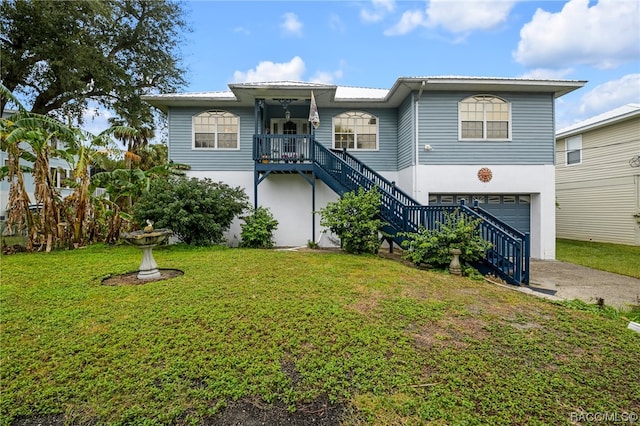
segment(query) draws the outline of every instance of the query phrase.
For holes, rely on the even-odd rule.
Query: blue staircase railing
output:
[[[484,268],[510,283],[518,285],[529,283],[529,272],[530,242],[529,235],[520,232],[476,205],[471,207],[463,203],[459,206],[423,206],[379,174],[345,151],[330,150],[313,140],[311,156],[316,174],[333,190],[341,196],[347,192],[354,191],[361,187],[368,190],[376,186],[379,190],[382,207],[380,217],[389,224],[385,230],[398,245],[405,239],[401,234],[407,232],[416,232],[422,227],[433,229],[444,222],[445,212],[453,212],[481,220],[479,226],[482,237],[493,244],[483,263]]]

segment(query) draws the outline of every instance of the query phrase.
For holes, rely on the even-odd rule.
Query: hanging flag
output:
[[[313,126],[315,130],[319,127],[320,123],[319,115],[314,95],[313,91],[311,91],[311,100],[309,117],[309,121]]]

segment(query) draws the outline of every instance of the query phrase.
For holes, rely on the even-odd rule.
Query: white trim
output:
[[[418,202],[424,205],[428,205],[429,193],[460,194],[527,194],[531,196],[530,219],[531,253],[532,258],[543,259],[555,259],[555,165],[495,165],[487,164],[483,165],[419,165],[419,181]],[[477,176],[478,170],[482,167],[489,167],[494,174],[490,182],[481,182]]]
[[[282,130],[285,123],[289,121],[294,122],[297,127],[297,134],[310,134],[310,128],[308,119],[295,118],[291,118],[288,120],[285,118],[271,118],[269,127],[271,134],[283,134]],[[277,132],[274,125],[277,124],[279,129]],[[304,126],[307,126],[307,131],[301,131],[301,129],[304,130]]]
[[[343,147],[336,147],[335,132],[335,119],[339,116],[345,114],[367,114],[376,120],[376,148],[373,149],[369,148],[357,148],[357,128],[354,134],[354,148],[346,148],[351,151],[370,152],[378,152],[380,144],[379,132],[380,128],[379,123],[379,117],[375,115],[370,112],[361,110],[350,110],[348,111],[343,111],[337,114],[332,117],[331,133],[332,141],[332,149],[343,149]]]
[[[512,103],[502,97],[491,94],[477,94],[468,96],[458,102],[458,142],[508,142],[512,141],[512,128],[513,124],[512,115]],[[487,125],[486,108],[483,108],[483,126],[482,130],[483,134],[483,138],[462,138],[462,121],[460,107],[466,99],[477,97],[477,96],[492,97],[503,101],[508,107],[507,138],[487,138]]]
[[[564,150],[565,165],[570,167],[582,164],[582,152],[583,148],[582,139],[582,134],[580,134],[575,136],[569,137],[565,139],[565,152]],[[569,152],[570,154],[569,143],[570,141],[574,141],[579,142],[579,148],[571,149],[571,152],[578,152],[580,157],[578,162],[569,163]]]
[[[192,151],[240,151],[240,136],[241,120],[240,116],[234,113],[225,110],[217,109],[209,109],[197,113],[192,115],[191,122],[191,147]],[[218,148],[218,137],[219,133],[216,128],[214,139],[215,147],[196,147],[195,144],[195,118],[201,115],[209,112],[219,112],[226,113],[235,117],[237,121],[237,128],[236,137],[237,147],[233,148]]]

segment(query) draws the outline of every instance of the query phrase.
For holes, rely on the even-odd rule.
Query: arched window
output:
[[[239,149],[239,118],[235,115],[225,111],[216,110],[212,110],[198,114],[193,117],[193,130],[194,134],[193,141],[193,147],[196,149]]]
[[[510,104],[505,100],[495,96],[489,95],[475,95],[462,100],[459,104],[459,138],[462,140],[509,140],[511,136],[511,115]]]
[[[369,113],[353,111],[354,112],[345,112],[333,117],[334,139],[333,147],[337,149],[345,148],[359,150],[374,150],[378,149],[378,127],[377,118]]]

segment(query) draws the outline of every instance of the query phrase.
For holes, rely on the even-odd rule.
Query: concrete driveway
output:
[[[618,308],[625,308],[631,305],[640,305],[640,279],[597,270],[565,262],[555,261],[537,260],[531,259],[530,287],[520,287],[523,291],[543,297],[569,300],[578,299],[588,303],[596,303],[598,298],[604,299],[604,304]]]

